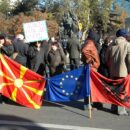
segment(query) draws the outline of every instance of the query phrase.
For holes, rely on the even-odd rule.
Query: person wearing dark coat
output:
[[[41,46],[44,50],[45,58],[45,73],[46,77],[50,78],[48,77],[50,77],[50,72],[49,67],[47,61],[47,57],[51,47],[51,44],[49,40],[46,40],[42,42]]]
[[[24,42],[24,38],[22,34],[19,34],[15,37],[17,38],[13,41],[14,51],[13,57],[14,61],[15,61],[24,66],[27,66],[27,58],[28,44]]]
[[[10,39],[7,39],[5,35],[1,34],[0,37],[0,53],[7,56],[11,58],[12,55],[14,51],[13,45]],[[0,94],[0,103],[5,103],[9,101],[10,100],[6,97]]]
[[[100,52],[100,53],[99,57],[100,55],[100,65],[98,69],[98,72],[104,76],[108,78],[110,78],[109,70],[107,65],[106,56],[106,52],[110,44],[113,42],[114,38],[115,37],[109,36],[107,36],[104,41],[104,45],[103,43],[102,48]]]
[[[92,28],[94,29],[90,29],[88,33],[88,39],[93,39],[95,45],[99,53],[100,53],[101,47],[99,40],[100,42],[100,36],[96,30],[97,29]]]
[[[45,55],[45,59],[47,62],[47,56],[49,51],[51,47],[51,45],[50,41],[44,41],[41,43],[41,47],[44,49]]]
[[[4,37],[0,36],[0,49],[1,53],[6,55],[11,58],[14,51],[14,48],[12,43],[10,39],[5,39]]]
[[[41,47],[41,42],[34,42],[32,43],[31,43],[28,49],[28,54],[27,52],[28,58],[28,65],[29,69],[30,69],[35,72],[43,76],[45,75],[45,71],[44,73],[45,69],[45,55],[44,48]]]
[[[50,72],[50,76],[53,76],[61,73],[64,72],[64,67],[66,64],[66,59],[65,54],[62,48],[56,40],[55,42],[53,42],[51,43],[51,47],[47,57],[47,61],[49,66]]]
[[[68,54],[69,52],[70,64],[70,69],[72,70],[78,68],[80,65],[80,57],[81,49],[81,45],[78,38],[77,37],[74,33],[73,33],[71,37],[68,41],[67,48]]]

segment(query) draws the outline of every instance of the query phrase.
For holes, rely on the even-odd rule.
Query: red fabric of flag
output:
[[[124,106],[128,108],[130,108],[130,73],[127,77],[120,79],[116,80],[112,80],[107,78],[103,76],[97,72],[96,72],[93,70],[91,70],[90,75],[91,75],[90,78],[90,83],[92,102],[98,102],[114,104],[120,106]]]
[[[18,103],[27,107],[31,108],[38,109],[41,107],[42,103],[42,98],[45,85],[45,81],[42,76],[39,75],[25,67],[15,62],[6,56],[0,54],[0,93],[5,96]]]

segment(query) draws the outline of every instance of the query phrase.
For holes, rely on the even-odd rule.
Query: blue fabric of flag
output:
[[[90,69],[89,65],[86,65],[74,70],[68,72],[62,73],[64,74],[57,75],[48,79],[47,80],[46,92],[45,99],[49,101],[62,102],[68,101],[72,101],[76,100],[83,99],[88,96],[90,95]]]

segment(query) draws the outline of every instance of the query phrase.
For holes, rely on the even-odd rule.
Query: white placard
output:
[[[24,23],[23,26],[25,37],[26,42],[33,42],[37,41],[48,40],[49,39],[48,36],[48,32],[47,27],[45,19],[44,21],[39,21],[27,23]]]

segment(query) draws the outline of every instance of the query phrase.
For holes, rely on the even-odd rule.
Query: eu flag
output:
[[[90,72],[89,65],[86,65],[74,70],[58,75],[54,76],[47,80],[46,93],[46,100],[51,101],[55,101],[59,102],[70,101],[76,100],[83,99],[88,96],[90,95],[90,79],[89,81],[90,76]]]

